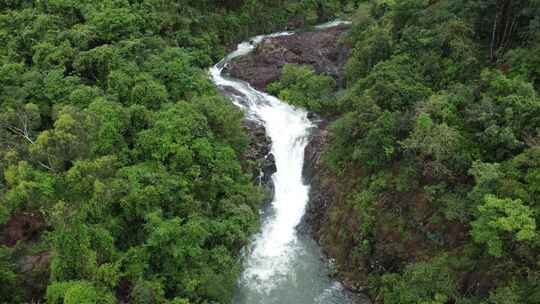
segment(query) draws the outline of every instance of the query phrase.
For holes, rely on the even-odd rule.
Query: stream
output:
[[[245,111],[249,119],[256,120],[264,126],[267,134],[272,140],[272,152],[275,158],[277,171],[272,177],[275,189],[275,195],[270,205],[262,211],[262,227],[245,252],[244,272],[239,280],[233,301],[234,304],[340,304],[353,303],[341,284],[329,278],[327,266],[321,257],[320,248],[312,239],[297,232],[295,227],[300,223],[308,201],[309,185],[305,184],[302,174],[304,162],[304,150],[309,140],[309,134],[315,126],[307,117],[307,112],[301,109],[295,108],[266,93],[258,91],[245,82],[222,75],[222,70],[232,58],[247,54],[252,51],[257,43],[270,36],[293,35],[290,31],[263,36],[257,36],[246,42],[239,44],[237,49],[210,70],[213,81],[223,94],[231,99],[233,103]],[[323,28],[337,25],[341,22],[332,22],[318,27]]]

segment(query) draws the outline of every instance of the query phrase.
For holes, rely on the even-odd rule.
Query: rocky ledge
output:
[[[246,81],[259,90],[265,90],[267,85],[279,79],[284,65],[289,64],[303,64],[312,65],[317,72],[332,76],[337,80],[338,84],[342,84],[342,69],[350,53],[351,48],[341,42],[341,38],[348,28],[347,24],[321,30],[300,32],[294,35],[273,37],[268,37],[258,44],[254,52],[236,59],[229,63],[225,71],[234,77]]]

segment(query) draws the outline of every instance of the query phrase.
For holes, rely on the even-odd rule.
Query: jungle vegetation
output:
[[[352,17],[354,25],[343,42],[353,49],[345,68],[346,84],[336,90],[334,81],[329,76],[316,74],[307,66],[289,66],[284,69],[281,80],[270,86],[271,91],[294,105],[305,107],[332,121],[330,128],[331,142],[325,153],[326,164],[333,170],[333,180],[345,195],[343,202],[335,202],[322,238],[327,249],[337,260],[341,272],[348,280],[367,292],[376,303],[400,304],[441,304],[445,303],[524,304],[540,303],[540,53],[540,1],[534,0],[374,0],[362,2]]]
[[[205,70],[221,58],[233,45],[252,35],[275,31],[295,24],[308,25],[326,20],[340,10],[340,1],[285,0],[182,0],[172,1],[150,0],[1,0],[0,9],[0,303],[155,303],[228,303],[240,269],[239,253],[257,227],[262,194],[240,159],[249,139],[240,125],[244,115],[216,91]]]
[[[353,49],[345,70],[346,83],[340,88],[333,79],[306,66],[287,66],[280,81],[268,88],[283,99],[332,120],[325,160],[345,194],[343,202],[336,202],[323,242],[344,276],[368,292],[376,303],[532,304],[540,302],[540,38],[540,2],[536,0],[378,0],[361,1],[273,0],[168,1],[148,0],[8,0],[0,1],[0,281],[0,302],[93,303],[228,303],[240,269],[239,252],[258,227],[258,210],[262,196],[241,160],[249,141],[241,125],[243,114],[219,95],[204,72],[236,43],[249,36],[283,29],[289,24],[308,25],[323,21],[346,9],[354,23],[344,42]]]

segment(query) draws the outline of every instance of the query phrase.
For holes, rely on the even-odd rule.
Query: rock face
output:
[[[273,154],[270,153],[271,149],[271,140],[266,134],[264,127],[259,123],[255,121],[246,119],[243,124],[250,138],[250,144],[243,156],[244,163],[246,164],[245,170],[253,173],[254,183],[261,186],[266,189],[270,198],[273,196],[274,188],[271,177],[277,170]]]
[[[305,151],[305,159],[303,171],[306,182],[310,184],[309,201],[300,225],[298,227],[300,232],[309,234],[321,247],[323,251],[327,256],[338,257],[336,250],[327,238],[333,224],[330,217],[337,207],[342,210],[343,206],[336,206],[337,202],[343,201],[343,187],[340,187],[338,178],[323,161],[323,153],[328,148],[329,134],[327,121],[322,121],[318,123],[318,129],[312,134],[312,138]],[[333,263],[332,275],[344,285],[348,290],[353,292],[351,296],[355,303],[362,304],[369,304],[373,302],[364,294],[364,288],[355,281],[351,279],[343,269],[339,269],[335,263]],[[347,223],[343,225],[356,226],[355,224]],[[337,262],[333,258],[332,262]]]
[[[311,185],[309,196],[309,201],[307,206],[299,228],[300,231],[311,235],[317,243],[320,243],[321,237],[321,228],[325,226],[327,212],[332,202],[334,195],[334,190],[329,184],[324,182],[329,174],[329,170],[322,160],[322,155],[327,145],[328,137],[328,131],[326,130],[327,122],[321,122],[318,127],[311,136],[311,139],[305,150],[305,160],[303,170],[303,175],[306,182]]]
[[[233,60],[225,69],[231,76],[246,81],[259,90],[265,90],[268,84],[277,80],[280,78],[282,68],[286,64],[303,64],[312,65],[318,73],[326,74],[334,77],[337,81],[339,86],[342,82],[342,71],[344,64],[350,53],[350,47],[341,43],[340,39],[348,28],[347,24],[327,29],[315,31],[307,31],[288,36],[271,37],[267,38],[257,45],[256,50],[248,55]]]

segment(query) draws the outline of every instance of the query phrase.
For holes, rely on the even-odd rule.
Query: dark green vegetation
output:
[[[329,223],[323,230],[322,241],[348,281],[359,287],[365,287],[376,302],[392,304],[425,303],[476,303],[511,304],[540,303],[540,96],[540,1],[484,0],[376,0],[365,2],[354,17],[355,23],[345,42],[354,47],[346,68],[347,85],[332,98],[326,92],[332,88],[332,82],[303,67],[287,67],[283,80],[271,87],[284,98],[334,119],[331,129],[331,144],[326,153],[326,161],[335,174],[328,182],[334,182],[344,198],[335,202],[328,215]]]
[[[11,0],[0,3],[0,303],[45,302],[53,304],[94,303],[225,303],[229,301],[239,270],[238,252],[257,228],[261,191],[251,184],[251,178],[240,160],[248,139],[240,125],[243,115],[217,93],[204,71],[207,67],[224,56],[226,48],[250,35],[284,29],[288,23],[299,25],[319,22],[333,15],[340,7],[340,1],[254,1],[206,1],[111,0],[101,1],[59,0],[37,1]]]

